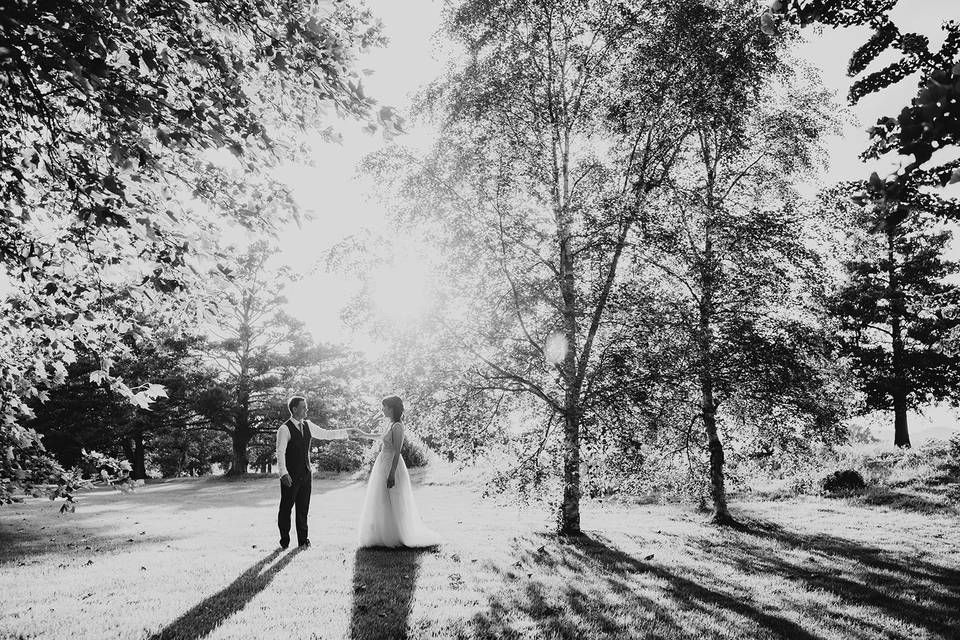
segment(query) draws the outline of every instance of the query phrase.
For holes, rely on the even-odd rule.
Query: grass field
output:
[[[274,521],[279,488],[276,479],[254,478],[229,482],[213,479],[172,480],[148,485],[128,495],[104,491],[83,494],[77,514],[59,515],[56,504],[41,499],[0,508],[0,638],[250,638],[459,638],[660,638],[787,638],[791,639],[960,638],[960,518],[952,509],[918,509],[810,497],[774,502],[735,502],[734,511],[745,524],[739,530],[723,530],[705,523],[705,516],[685,507],[586,503],[583,510],[584,538],[564,541],[550,534],[548,513],[480,499],[468,485],[426,485],[416,489],[424,519],[447,540],[439,549],[424,551],[356,550],[353,537],[364,485],[352,480],[314,480],[309,551],[279,551]]]

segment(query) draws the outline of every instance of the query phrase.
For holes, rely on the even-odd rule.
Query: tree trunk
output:
[[[249,459],[247,453],[247,449],[251,436],[247,429],[242,430],[238,428],[231,433],[233,457],[231,465],[226,474],[229,476],[238,476],[247,472],[249,467]]]
[[[725,488],[724,473],[724,452],[716,425],[715,409],[712,377],[708,374],[701,376],[701,406],[703,423],[708,439],[708,444],[710,455],[709,467],[710,471],[711,495],[714,508],[713,521],[719,524],[730,524],[734,522],[728,510]]]
[[[197,474],[195,475],[201,476],[206,474],[210,468],[205,438],[205,434],[201,433],[199,437],[199,440],[197,456]]]
[[[889,225],[887,230],[888,246],[888,278],[889,286],[887,298],[891,314],[892,358],[892,383],[890,391],[893,399],[895,423],[894,443],[896,447],[910,448],[910,444],[907,416],[907,390],[906,373],[904,363],[904,349],[901,320],[901,312],[902,308],[900,287],[897,275],[894,249],[895,245],[896,228]]]
[[[893,338],[893,380],[892,391],[895,419],[895,446],[907,448],[911,447],[909,435],[907,416],[907,398],[906,379],[903,362],[903,350],[902,331],[899,318],[895,317],[891,323]]]
[[[580,473],[581,458],[579,446],[580,434],[580,416],[579,391],[576,381],[576,360],[577,330],[576,317],[574,312],[575,294],[573,288],[572,261],[563,249],[561,255],[562,272],[570,277],[564,277],[560,283],[565,304],[565,331],[568,347],[564,362],[564,368],[566,375],[566,384],[564,410],[564,446],[563,483],[562,501],[558,518],[558,533],[562,535],[577,535],[581,534],[579,505],[581,496]]]
[[[580,393],[577,372],[578,332],[576,286],[574,260],[570,245],[571,237],[568,211],[561,205],[557,213],[560,242],[560,287],[563,304],[563,320],[567,349],[563,364],[565,389],[564,414],[564,453],[562,502],[558,516],[558,533],[562,535],[577,535],[581,533],[579,504],[581,495],[580,474],[581,459],[579,446],[580,434]]]
[[[249,459],[247,455],[247,446],[252,437],[250,426],[250,402],[251,388],[249,372],[250,333],[249,322],[249,300],[244,311],[244,319],[240,331],[240,335],[244,348],[239,360],[239,369],[237,391],[237,401],[235,423],[232,434],[233,460],[230,468],[227,473],[228,476],[238,476],[247,472],[249,467]]]
[[[717,404],[714,394],[714,380],[712,344],[712,334],[714,282],[713,262],[714,260],[710,214],[708,210],[704,231],[703,261],[700,267],[702,292],[699,307],[699,324],[701,411],[704,428],[707,436],[710,459],[709,467],[711,492],[714,509],[713,521],[718,524],[732,524],[734,521],[728,510],[725,488],[724,469],[724,452],[716,424],[716,410]],[[708,202],[712,203],[713,176],[711,171],[708,178]]]
[[[554,166],[553,203],[559,249],[560,290],[563,306],[563,320],[567,349],[563,365],[565,375],[563,496],[558,519],[558,531],[560,535],[575,536],[581,534],[580,521],[580,501],[581,495],[580,472],[581,457],[579,448],[580,432],[580,382],[577,369],[578,345],[578,315],[579,311],[576,287],[575,255],[573,246],[573,227],[569,205],[569,152],[570,146],[569,131],[558,121],[553,122],[553,158]]]
[[[144,441],[142,433],[138,433],[123,440],[123,447],[125,455],[130,463],[132,468],[130,477],[133,479],[146,479],[145,462],[145,454]]]
[[[559,535],[581,535],[580,520],[580,499],[581,495],[580,476],[579,418],[576,406],[567,412],[564,421],[564,457],[563,480],[563,500],[560,510],[558,531]]]

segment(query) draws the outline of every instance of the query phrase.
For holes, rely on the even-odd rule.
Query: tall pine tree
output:
[[[940,345],[960,322],[948,311],[960,302],[960,292],[948,279],[960,272],[960,264],[943,258],[953,234],[936,223],[936,217],[928,213],[915,215],[895,224],[889,217],[878,219],[875,213],[863,215],[850,233],[852,257],[845,262],[846,281],[837,293],[833,307],[843,329],[841,340],[843,349],[852,359],[866,397],[865,410],[894,411],[895,421],[894,445],[910,447],[907,412],[939,401],[960,402],[960,358]]]

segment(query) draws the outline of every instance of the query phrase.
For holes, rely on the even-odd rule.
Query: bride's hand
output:
[[[387,478],[387,488],[389,489],[394,487],[395,483],[395,479],[393,474],[389,474]]]

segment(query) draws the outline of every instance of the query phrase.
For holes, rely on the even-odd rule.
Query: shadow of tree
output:
[[[355,555],[353,581],[353,601],[349,637],[353,640],[386,640],[407,638],[407,628],[421,557],[430,551],[426,549],[395,549],[375,547],[358,549]]]
[[[587,535],[564,539],[545,535],[529,541],[516,566],[525,564],[537,569],[536,575],[571,573],[579,578],[562,585],[559,594],[537,579],[521,580],[522,586],[491,597],[489,610],[474,617],[471,636],[481,638],[531,638],[531,624],[536,630],[535,636],[576,640],[587,638],[725,638],[732,627],[748,620],[763,633],[757,637],[808,640],[821,640],[791,620],[769,613],[743,594],[729,593],[693,576],[685,576],[626,553],[600,535]],[[515,572],[502,572],[507,584],[516,578]],[[655,588],[637,588],[638,576]],[[514,612],[519,612],[526,622],[517,625]],[[641,612],[641,625],[637,625],[637,612]]]
[[[488,609],[474,616],[468,627],[456,631],[459,638],[560,638],[568,640],[595,638],[748,638],[814,640],[825,638],[956,637],[960,615],[960,594],[950,592],[950,585],[960,585],[960,573],[954,569],[894,557],[847,540],[822,536],[812,540],[767,523],[754,523],[716,538],[691,538],[687,543],[691,553],[690,561],[671,566],[632,556],[605,537],[596,534],[564,539],[545,534],[520,540],[514,571],[492,567],[502,579],[503,590],[488,594]],[[801,587],[767,594],[756,577],[777,576]],[[789,550],[795,547],[823,554],[823,571],[813,570]],[[825,610],[819,591],[830,595],[829,610]],[[905,624],[889,626],[889,617]]]
[[[114,527],[104,525],[95,527],[87,525],[82,528],[82,538],[77,533],[79,527],[73,526],[69,520],[55,526],[22,530],[0,524],[0,566],[19,564],[28,565],[41,563],[49,556],[58,556],[69,562],[75,562],[98,557],[98,554],[121,550],[128,551],[143,545],[152,545],[168,543],[177,540],[174,536],[152,535],[148,537],[118,533]]]
[[[926,494],[883,487],[869,489],[857,496],[856,500],[866,505],[879,506],[916,513],[952,515],[958,515],[958,509],[945,499],[937,500],[937,494],[932,492]]]
[[[712,558],[740,571],[760,571],[802,583],[807,590],[823,590],[851,606],[872,607],[885,615],[946,638],[960,637],[960,569],[934,564],[917,558],[899,557],[887,550],[864,545],[842,538],[826,534],[806,535],[787,530],[776,524],[760,521],[746,521],[739,529],[748,536],[741,536],[737,545],[709,545]],[[771,541],[790,550],[801,550],[809,554],[806,560],[773,551],[768,547],[757,544],[756,540]],[[704,539],[692,539],[690,544],[703,549]]]
[[[276,550],[246,570],[229,585],[215,594],[205,599],[165,627],[151,636],[149,640],[197,640],[206,636],[225,620],[245,607],[254,597],[265,589],[271,581],[302,550],[296,549],[286,554],[275,563],[271,565],[281,554],[281,550]]]

